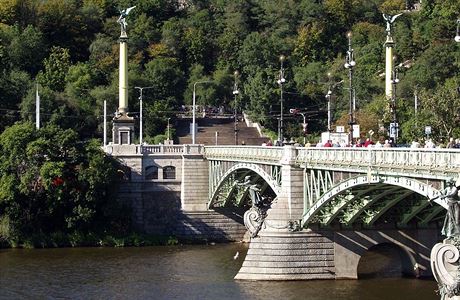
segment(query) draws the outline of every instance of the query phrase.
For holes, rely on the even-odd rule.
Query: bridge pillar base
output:
[[[238,280],[297,280],[320,279],[335,279],[333,233],[327,234],[308,231],[292,232],[267,232],[261,231],[258,237],[251,239],[248,252],[241,268],[235,278]]]

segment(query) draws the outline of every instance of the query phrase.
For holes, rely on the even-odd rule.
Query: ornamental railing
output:
[[[335,167],[342,169],[345,167],[357,168],[383,169],[394,170],[399,169],[412,170],[417,173],[447,173],[460,172],[460,151],[455,149],[395,148],[297,148],[298,152],[296,160],[297,164],[309,167],[324,167],[328,168]]]
[[[204,156],[209,160],[218,160],[229,161],[248,162],[259,163],[276,165],[280,165],[280,162],[283,155],[283,147],[279,147],[247,146],[206,146],[204,150]]]
[[[203,152],[203,146],[201,145],[191,145],[186,144],[182,145],[141,145],[140,148],[140,153],[143,154],[202,154]]]
[[[105,152],[111,155],[119,156],[142,155],[202,155],[204,147],[203,145],[190,145],[186,144],[182,145],[134,145],[136,144],[126,145],[110,144],[102,148]]]

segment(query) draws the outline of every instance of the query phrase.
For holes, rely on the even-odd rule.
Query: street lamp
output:
[[[236,70],[234,73],[234,86],[233,90],[234,100],[234,142],[235,145],[238,145],[238,131],[237,106],[237,97],[239,93],[238,86],[238,80],[239,72]]]
[[[207,83],[211,81],[197,81],[199,82],[195,82],[193,86],[193,95],[192,114],[192,144],[195,144],[196,142],[196,118],[195,114],[196,108],[196,84]]]
[[[170,119],[172,119],[168,117],[167,120],[167,139],[169,143],[170,137]]]
[[[278,133],[278,139],[281,143],[283,140],[283,84],[287,81],[284,77],[284,68],[283,64],[285,60],[286,59],[284,55],[279,56],[280,66],[279,78],[277,82],[280,86],[280,117]]]
[[[394,143],[396,144],[399,132],[399,127],[397,123],[396,104],[396,86],[399,82],[398,74],[398,70],[395,66],[392,73],[392,81],[391,79],[392,87],[392,96],[391,103],[390,107],[392,115],[392,127],[390,124],[390,134],[393,135]]]
[[[331,132],[331,124],[332,120],[331,113],[331,106],[332,88],[330,82],[331,76],[331,72],[327,73],[329,83],[329,87],[326,96],[325,96],[328,102],[327,103],[327,107],[328,115],[327,113],[328,118],[327,123],[327,128],[328,132]]]
[[[460,41],[460,19],[457,19],[457,28],[456,35],[454,39],[458,44]]]
[[[328,78],[328,90],[325,96],[328,102],[327,105],[328,116],[327,127],[328,132],[331,132],[332,130],[332,102],[331,104],[333,91],[335,88],[335,87],[343,82],[343,80],[342,80],[333,84],[331,83],[331,79],[332,75],[329,71],[327,74]]]
[[[139,120],[140,118],[139,129],[139,142],[142,146],[143,140],[143,90],[146,89],[150,89],[154,87],[150,86],[148,87],[135,87],[135,89],[139,89],[140,91],[139,102],[140,100],[140,115]]]
[[[353,69],[356,64],[354,60],[353,49],[352,50],[351,37],[352,35],[350,31],[347,35],[348,39],[348,50],[346,56],[346,60],[344,66],[345,68],[349,70],[349,122],[350,130],[349,128],[350,136],[350,144],[353,145],[353,126],[355,123],[354,116],[355,104],[354,100],[353,81]]]
[[[299,112],[302,116],[303,118],[302,128],[303,127],[303,143],[305,146],[306,142],[306,136],[305,136],[307,132],[307,126],[305,113]]]

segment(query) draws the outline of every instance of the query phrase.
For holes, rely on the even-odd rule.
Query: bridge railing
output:
[[[185,144],[183,145],[140,145],[140,153],[143,154],[203,154],[203,149],[205,148],[201,145],[191,145]]]
[[[298,155],[296,161],[301,164],[307,164],[316,165],[320,164],[337,165],[344,166],[342,165],[369,167],[393,168],[398,167],[411,168],[419,170],[460,170],[460,151],[452,149],[428,149],[422,148],[418,149],[406,148],[298,148]]]
[[[245,146],[206,146],[204,152],[205,157],[210,160],[224,160],[228,161],[251,162],[278,165],[280,164],[280,161],[283,155],[283,147],[279,147]]]
[[[136,144],[126,145],[110,144],[102,148],[107,153],[113,155],[128,155],[126,156],[133,155],[174,155],[193,154],[197,154],[202,155],[204,151],[204,145],[190,145],[186,144],[182,145],[134,145]]]

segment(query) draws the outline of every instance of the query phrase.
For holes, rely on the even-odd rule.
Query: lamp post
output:
[[[237,145],[238,145],[238,125],[237,112],[238,114],[237,107],[237,97],[239,93],[238,86],[238,80],[239,72],[236,70],[234,73],[234,86],[233,90],[234,100],[234,144]]]
[[[139,101],[140,105],[140,112],[139,121],[140,119],[139,128],[139,143],[142,144],[143,142],[143,90],[146,89],[150,89],[154,87],[150,86],[148,87],[135,87],[135,89],[139,89],[140,91]]]
[[[348,50],[346,56],[346,60],[344,66],[345,68],[349,70],[349,124],[350,144],[353,145],[353,126],[355,123],[354,116],[355,104],[354,100],[353,79],[353,69],[356,64],[354,60],[353,49],[352,50],[351,37],[352,35],[350,31],[347,35],[348,39]]]
[[[337,85],[342,84],[343,80],[336,82],[333,84],[331,84],[331,78],[332,76],[330,72],[328,74],[327,72],[328,80],[328,90],[325,96],[328,102],[327,105],[328,116],[327,127],[328,132],[332,132],[332,105],[331,100],[332,102],[332,97],[333,91]]]
[[[307,126],[305,113],[299,112],[302,116],[303,118],[302,128],[303,127],[303,143],[305,146],[306,142],[306,136],[305,136],[307,132]]]
[[[399,82],[398,73],[396,66],[393,70],[392,75],[392,94],[391,103],[390,107],[392,115],[392,126],[390,126],[390,134],[393,135],[393,140],[396,145],[399,133],[399,127],[397,123],[396,104],[396,86]]]
[[[168,117],[167,120],[167,139],[169,143],[170,137],[170,119],[172,119]]]
[[[280,63],[280,67],[279,78],[277,82],[280,86],[280,116],[278,134],[278,139],[281,143],[282,142],[284,137],[283,136],[283,85],[286,81],[284,77],[284,68],[283,64],[285,60],[285,56],[281,55],[279,58]]]
[[[328,132],[331,132],[331,119],[332,121],[331,112],[331,106],[332,88],[330,82],[331,77],[331,73],[327,73],[329,83],[329,87],[326,96],[325,96],[327,100],[327,114],[328,118],[327,123],[327,128]]]
[[[455,39],[454,37],[455,42],[460,43],[460,19],[457,19],[457,27],[456,34]]]
[[[192,113],[192,144],[195,144],[196,142],[196,117],[195,113],[196,113],[196,84],[207,83],[211,81],[197,81],[199,82],[195,82],[193,86],[193,94]]]

